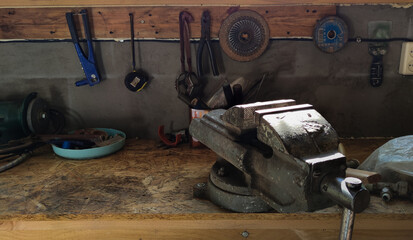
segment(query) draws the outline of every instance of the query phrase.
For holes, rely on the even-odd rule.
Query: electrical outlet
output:
[[[413,42],[404,42],[402,45],[401,56],[400,60],[399,73],[403,75],[413,75]]]

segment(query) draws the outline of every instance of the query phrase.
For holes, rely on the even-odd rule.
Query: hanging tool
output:
[[[175,85],[178,92],[178,98],[180,99],[193,108],[198,108],[202,105],[202,101],[200,100],[202,91],[202,86],[196,74],[192,70],[191,56],[190,41],[190,34],[189,23],[194,21],[194,19],[190,13],[184,11],[179,14],[180,37],[181,65],[181,73],[176,80]],[[185,60],[186,60],[188,67],[188,71],[186,71]]]
[[[70,33],[77,53],[86,77],[87,78],[76,82],[76,86],[82,86],[88,84],[91,86],[93,86],[99,83],[101,79],[99,74],[97,68],[94,56],[92,41],[88,20],[87,10],[84,9],[80,11],[80,15],[81,13],[85,32],[85,36],[87,41],[88,52],[88,56],[87,58],[79,43],[79,40],[73,17],[74,13],[70,12],[66,13],[66,18]]]
[[[329,53],[333,53],[338,51],[344,47],[348,40],[348,28],[345,22],[340,18],[336,16],[329,16],[320,20],[315,27],[313,35],[314,42],[319,49],[324,52]]]
[[[130,91],[137,92],[141,91],[147,84],[148,82],[148,76],[142,69],[136,70],[135,55],[134,33],[134,22],[133,13],[129,13],[130,18],[131,36],[132,61],[132,67],[133,71],[128,74],[127,75],[124,80],[125,85]]]
[[[370,85],[374,87],[378,87],[383,84],[384,74],[384,68],[383,59],[384,55],[388,52],[388,44],[387,40],[391,38],[392,21],[383,21],[372,21],[368,22],[368,32],[369,38],[374,41],[368,44],[368,51],[372,58],[372,62],[370,66]]]
[[[371,45],[368,50],[369,53],[373,58],[370,68],[370,82],[371,86],[376,87],[378,87],[382,85],[383,81],[383,57],[386,53],[387,52],[386,48],[382,47],[379,47]]]
[[[222,24],[219,33],[220,45],[224,52],[231,58],[237,61],[250,61],[259,57],[266,49],[268,45],[270,36],[268,26],[264,18],[259,14],[250,10],[241,10],[233,13],[226,18]]]
[[[208,55],[209,57],[212,70],[214,76],[218,76],[219,74],[218,69],[215,58],[214,53],[211,46],[210,27],[211,18],[208,10],[207,10],[203,12],[201,20],[201,36],[198,48],[197,55],[197,71],[198,77],[200,77],[204,74],[203,71],[203,62],[202,64],[203,56],[203,51],[205,44],[207,47]]]

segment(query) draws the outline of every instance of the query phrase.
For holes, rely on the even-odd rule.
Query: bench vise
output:
[[[238,105],[227,110],[221,109],[211,111],[202,118],[192,120],[189,130],[191,135],[215,152],[219,157],[211,170],[208,182],[204,187],[200,186],[194,188],[194,196],[210,199],[214,203],[224,208],[238,212],[264,212],[273,209],[279,212],[290,212],[313,211],[337,204],[341,205],[352,213],[362,211],[368,206],[371,196],[358,178],[345,178],[346,164],[346,157],[338,151],[339,140],[336,132],[328,122],[309,104],[296,105],[295,101],[289,99]]]

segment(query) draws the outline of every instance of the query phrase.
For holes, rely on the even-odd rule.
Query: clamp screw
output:
[[[249,236],[249,232],[248,231],[244,231],[241,233],[242,237],[247,238]]]
[[[226,171],[225,167],[220,167],[218,170],[217,174],[222,177],[223,176],[227,175],[226,174]]]
[[[344,179],[345,183],[348,188],[356,190],[361,188],[362,184],[362,181],[360,179],[352,177],[348,177]]]

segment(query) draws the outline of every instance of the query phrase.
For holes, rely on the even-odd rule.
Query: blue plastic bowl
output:
[[[90,149],[64,149],[52,144],[53,151],[59,156],[69,159],[75,159],[79,160],[86,159],[90,159],[103,157],[111,154],[121,149],[125,144],[126,134],[123,132],[118,130],[107,128],[94,128],[98,130],[105,131],[110,136],[114,136],[117,134],[121,135],[124,138],[112,144],[106,146],[89,148]]]

